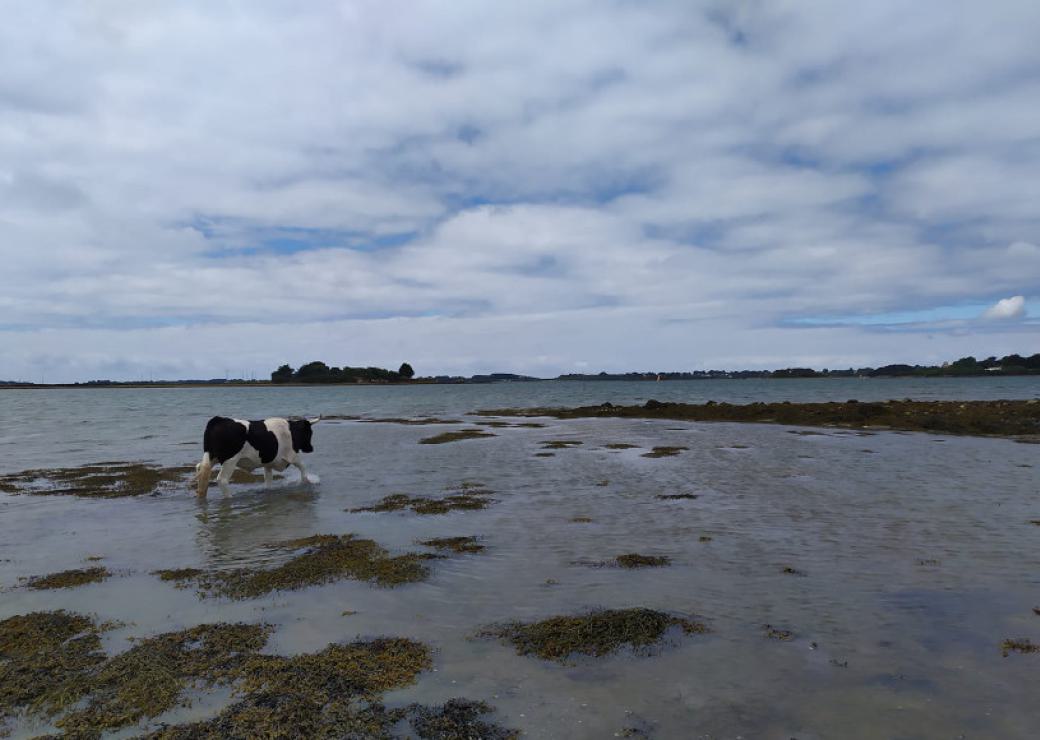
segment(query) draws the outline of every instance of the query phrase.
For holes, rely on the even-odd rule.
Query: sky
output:
[[[1040,4],[1032,0],[888,2],[555,0],[514,2],[393,0],[311,1],[0,0],[0,379],[63,382],[97,379],[264,377],[282,363],[396,367],[407,360],[419,375],[516,372],[539,376],[602,371],[875,366],[1040,352]]]

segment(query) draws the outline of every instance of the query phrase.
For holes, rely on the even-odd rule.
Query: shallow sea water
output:
[[[611,737],[632,726],[662,738],[1030,738],[1040,730],[1040,655],[1000,655],[1005,637],[1040,639],[1040,533],[1040,461],[1037,446],[1003,440],[892,432],[858,433],[777,426],[607,419],[562,421],[544,419],[545,428],[494,428],[495,437],[438,445],[416,444],[423,437],[462,427],[327,421],[318,426],[307,469],[322,477],[318,486],[299,486],[293,470],[270,490],[239,484],[228,499],[215,490],[202,502],[186,490],[150,497],[102,501],[0,494],[0,618],[34,610],[63,608],[129,622],[104,637],[107,650],[123,650],[128,639],[212,621],[266,621],[278,626],[266,650],[281,653],[317,651],[330,642],[382,635],[410,636],[435,647],[434,666],[414,686],[386,695],[386,703],[441,702],[455,696],[486,700],[498,709],[495,720],[537,738]],[[9,391],[0,395],[2,472],[114,459],[196,463],[204,420],[216,412],[249,417],[294,413],[360,414],[370,416],[459,415],[481,407],[683,398],[681,385],[726,401],[725,387],[693,384],[580,384],[593,389],[523,386],[455,389],[349,388]],[[433,562],[429,580],[386,590],[350,580],[246,601],[200,598],[148,575],[154,568],[256,564],[268,556],[264,543],[312,534],[351,532],[374,539],[392,551],[421,550],[414,542],[438,536],[479,535],[486,551]],[[480,626],[635,605],[706,620],[711,634],[673,639],[649,656],[626,653],[564,666],[515,655],[511,646],[472,637]],[[437,496],[464,481],[480,481],[496,493],[487,510],[434,515],[347,512],[395,492]],[[20,589],[18,578],[76,567],[95,554],[115,575],[104,583],[51,592]],[[631,551],[672,557],[670,567],[633,570],[580,566]],[[214,715],[228,696],[220,692],[158,719],[182,721]],[[584,444],[540,458],[541,440],[576,439]],[[647,459],[641,454],[660,444],[689,447],[675,458]],[[1040,386],[1033,380],[988,397],[1035,397]],[[766,623],[796,634],[785,643],[764,637]],[[15,737],[35,735],[47,726],[29,723],[16,728]],[[871,398],[868,380],[857,395],[837,386],[838,397]],[[697,494],[694,500],[659,500],[657,494]],[[620,441],[639,447],[615,452],[605,446]],[[916,396],[903,388],[880,397]]]

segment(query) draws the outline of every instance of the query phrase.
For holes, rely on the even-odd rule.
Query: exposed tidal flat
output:
[[[324,733],[442,737],[454,728],[481,737],[613,737],[1034,737],[1040,718],[1034,699],[1040,686],[1040,576],[1040,447],[996,436],[874,428],[617,416],[525,419],[472,415],[476,409],[645,405],[651,397],[663,403],[878,402],[920,396],[914,388],[885,380],[649,383],[544,383],[507,387],[293,388],[31,391],[0,395],[0,476],[0,662],[0,709],[14,738],[52,732],[200,737],[258,733],[280,723]],[[361,418],[321,422],[307,466],[322,477],[317,486],[298,486],[291,471],[269,490],[244,477],[231,498],[196,499],[186,484],[207,417],[218,413],[248,418],[297,413]],[[1040,393],[1034,378],[932,384],[925,400],[1034,400]],[[56,665],[75,669],[54,696],[12,680]],[[16,651],[26,636],[55,647],[64,663],[29,662]],[[484,430],[431,445],[424,439],[465,430]],[[145,696],[128,688],[143,681],[162,688]],[[454,424],[398,423],[423,418]]]

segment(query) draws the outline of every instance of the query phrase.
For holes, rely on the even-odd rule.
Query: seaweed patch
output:
[[[774,627],[766,623],[763,627],[764,635],[766,638],[780,641],[789,641],[794,639],[794,635],[791,631]]]
[[[428,707],[416,704],[408,707],[408,717],[412,728],[420,739],[427,740],[466,740],[470,739],[491,740],[517,740],[520,736],[520,732],[485,721],[481,717],[495,710],[484,702],[456,698],[448,700],[444,705],[437,707]]]
[[[435,538],[419,542],[418,544],[443,550],[449,550],[458,553],[474,553],[483,551],[486,547],[479,543],[476,537],[472,536],[459,536],[455,537],[449,537]]]
[[[106,568],[98,566],[84,569],[72,569],[42,576],[36,576],[28,578],[25,584],[27,588],[38,590],[68,588],[104,581],[111,576],[111,572]]]
[[[405,710],[389,710],[376,700],[382,692],[412,684],[417,675],[433,666],[428,648],[420,643],[402,638],[383,638],[370,641],[330,645],[320,652],[289,657],[252,655],[237,672],[240,682],[235,691],[243,697],[210,720],[164,728],[149,737],[167,740],[194,738],[263,737],[387,737],[390,728],[405,716]]]
[[[0,476],[0,491],[15,494],[46,495],[69,495],[88,498],[114,498],[155,494],[172,488],[181,483],[194,471],[194,467],[184,466],[166,468],[152,464],[139,462],[104,462],[71,468],[36,469]]]
[[[365,423],[377,423],[394,424],[410,426],[437,425],[452,425],[466,423],[459,420],[445,419],[430,417],[404,418],[395,417],[390,418],[356,418],[355,420]]]
[[[1001,648],[1003,657],[1008,657],[1011,652],[1016,652],[1025,654],[1034,653],[1040,653],[1040,645],[1034,644],[1027,638],[1025,639],[1005,639],[1001,644]]]
[[[80,737],[96,736],[100,731],[111,730],[160,714],[181,703],[183,692],[191,685],[199,684],[209,686],[231,683],[249,659],[266,644],[270,628],[264,625],[222,623],[201,625],[140,640],[128,650],[108,659],[93,672],[81,687],[86,704],[76,707],[55,723],[68,734]]]
[[[659,494],[655,496],[656,499],[661,500],[694,500],[700,497],[698,494],[693,494],[685,493],[683,494]]]
[[[79,701],[87,687],[87,678],[106,658],[101,650],[100,633],[107,627],[81,615],[60,610],[19,615],[0,620],[0,723],[22,710],[50,717]]]
[[[302,551],[283,563],[269,569],[248,568],[220,571],[200,571],[191,568],[156,571],[160,578],[177,582],[180,587],[193,582],[201,596],[223,596],[235,599],[255,598],[276,591],[295,590],[345,578],[369,582],[382,586],[393,586],[420,581],[429,576],[426,562],[441,556],[419,553],[408,553],[392,556],[374,541],[348,535],[318,535],[267,545],[272,550]]]
[[[583,442],[579,440],[545,440],[540,442],[543,450],[556,450],[569,449],[583,444]]]
[[[207,624],[138,640],[129,650],[108,658],[101,652],[98,634],[103,628],[86,617],[64,612],[37,612],[0,621],[0,719],[8,719],[22,712],[49,717],[64,713],[54,724],[69,736],[93,738],[143,722],[187,702],[186,689],[230,685],[237,699],[211,720],[158,728],[146,736],[153,738],[298,737],[389,737],[391,727],[406,717],[421,738],[447,737],[452,727],[471,736],[510,738],[509,731],[479,719],[493,709],[485,704],[458,699],[441,707],[413,706],[390,710],[379,701],[383,692],[412,684],[419,673],[433,666],[427,646],[400,637],[331,645],[316,653],[285,657],[261,653],[272,627],[252,624]]]
[[[643,454],[642,457],[647,458],[656,458],[669,457],[678,455],[681,451],[685,451],[689,449],[688,447],[680,446],[654,446],[651,451]]]
[[[666,556],[657,556],[643,555],[636,553],[628,553],[617,556],[614,562],[619,567],[626,568],[660,567],[670,565],[671,559]]]
[[[466,490],[466,491],[442,497],[410,496],[406,494],[395,494],[385,497],[375,504],[348,510],[353,513],[362,512],[384,512],[410,510],[414,513],[422,515],[435,515],[457,510],[482,510],[495,501],[490,496],[492,492],[484,490]]]
[[[197,568],[185,567],[186,568],[163,569],[152,571],[152,575],[155,575],[164,581],[173,582],[179,588],[184,588],[193,580],[204,574],[203,570]]]
[[[846,402],[796,403],[783,402],[736,404],[709,402],[701,405],[651,400],[642,405],[624,406],[609,404],[569,408],[488,409],[478,413],[489,416],[549,417],[560,419],[589,418],[635,418],[780,424],[792,426],[831,426],[861,429],[868,426],[901,430],[974,435],[1015,437],[1016,442],[1040,444],[1040,405],[1034,400],[948,401],[913,401],[859,402],[853,399]]]
[[[479,633],[480,637],[503,639],[513,644],[518,655],[534,655],[546,660],[565,662],[569,656],[577,654],[598,657],[612,653],[624,647],[645,650],[660,642],[671,628],[676,628],[686,635],[706,633],[709,629],[704,624],[646,608],[593,611],[579,616],[559,616],[533,623],[513,623],[489,627]]]
[[[441,444],[458,441],[496,436],[495,434],[478,429],[465,429],[460,431],[446,432],[419,440],[419,444]]]

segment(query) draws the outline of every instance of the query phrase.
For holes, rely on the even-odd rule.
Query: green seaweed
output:
[[[646,608],[593,611],[579,616],[560,616],[529,624],[515,623],[490,627],[480,632],[479,636],[498,638],[511,642],[519,655],[535,655],[546,660],[565,662],[569,656],[576,654],[598,657],[612,653],[627,645],[635,649],[647,649],[659,642],[670,628],[678,627],[684,635],[708,632],[707,625]]]
[[[171,488],[176,484],[182,483],[195,468],[186,466],[166,468],[152,464],[139,462],[104,462],[72,468],[34,469],[0,476],[0,491],[15,494],[46,495],[69,495],[88,498],[115,498],[153,494]]]
[[[790,566],[784,566],[781,570],[781,574],[800,576],[804,576],[807,574],[805,572]]]
[[[447,432],[418,440],[420,444],[441,444],[458,441],[490,437],[496,436],[495,434],[479,429],[466,429],[452,432]]]
[[[659,494],[655,496],[656,499],[661,500],[694,500],[700,497],[697,494],[682,493],[684,494]]]
[[[111,576],[111,572],[103,567],[98,566],[84,569],[72,569],[42,576],[36,576],[28,578],[25,584],[27,588],[37,590],[69,588],[103,581]]]
[[[604,446],[608,449],[614,450],[618,450],[631,449],[638,448],[638,445],[631,444],[627,443],[609,443]]]

